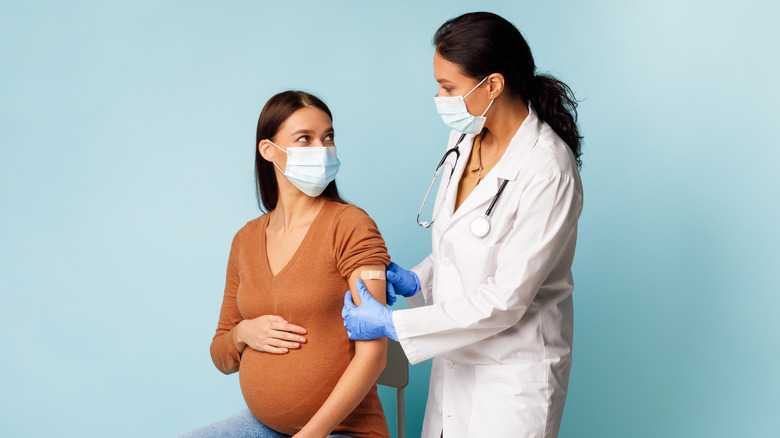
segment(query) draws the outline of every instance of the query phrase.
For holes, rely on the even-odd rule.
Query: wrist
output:
[[[232,337],[235,347],[240,351],[245,344],[243,341],[243,325],[244,321],[242,320],[233,328],[232,333]]]
[[[386,317],[384,326],[385,336],[398,342],[398,337],[394,325],[392,316],[393,310],[387,309]]]
[[[402,295],[407,298],[413,296],[420,290],[421,286],[420,280],[416,273],[412,271],[408,271],[409,273],[409,277],[411,278],[410,283],[406,289],[404,290]]]
[[[304,426],[304,428],[299,431],[299,432],[295,434],[293,438],[308,438],[323,437],[327,435],[327,433],[323,434],[319,434],[311,431]]]

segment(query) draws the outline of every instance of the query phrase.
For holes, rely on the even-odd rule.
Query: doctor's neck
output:
[[[505,92],[498,96],[486,115],[487,119],[485,123],[482,144],[483,149],[503,152],[508,146],[515,134],[527,117],[529,113],[528,107],[526,101],[520,97],[513,96]]]
[[[279,195],[276,207],[272,210],[270,218],[276,225],[282,227],[284,231],[304,225],[310,224],[316,216],[325,202],[324,197],[311,197],[302,192],[291,183],[282,175],[277,171],[277,178]]]

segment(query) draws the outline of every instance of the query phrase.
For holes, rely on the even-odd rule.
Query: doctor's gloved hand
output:
[[[367,290],[362,280],[357,279],[357,291],[361,301],[361,305],[357,306],[353,303],[351,292],[347,291],[345,295],[344,304],[342,311],[342,316],[344,320],[344,325],[347,329],[349,338],[353,340],[368,340],[388,337],[394,340],[399,341],[392,320],[392,310],[377,301]]]
[[[420,282],[418,276],[414,272],[405,270],[392,261],[386,270],[387,298],[388,305],[392,305],[396,300],[396,295],[401,295],[405,297],[412,297],[420,288]]]

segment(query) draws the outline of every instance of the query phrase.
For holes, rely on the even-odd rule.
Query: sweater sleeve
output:
[[[225,374],[230,374],[239,370],[240,355],[233,341],[233,329],[243,319],[239,311],[237,301],[237,292],[239,285],[239,254],[240,248],[239,233],[234,237],[231,247],[227,268],[226,283],[218,325],[210,347],[210,354],[216,367]]]
[[[384,241],[375,223],[364,210],[352,205],[345,205],[339,213],[334,217],[334,255],[338,271],[344,278],[348,278],[354,270],[361,266],[372,264],[376,265],[381,264],[387,266],[390,260]]]

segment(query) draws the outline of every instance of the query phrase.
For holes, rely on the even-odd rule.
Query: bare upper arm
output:
[[[370,354],[375,356],[383,362],[386,356],[387,342],[387,337],[366,341],[355,341],[355,350],[356,354]],[[359,306],[361,302],[357,292],[356,281],[360,278],[363,271],[380,271],[385,272],[386,266],[382,264],[376,265],[363,265],[354,270],[348,279],[352,296],[353,302]],[[372,279],[370,280],[362,280],[370,294],[378,301],[385,306],[386,302],[386,279]]]
[[[377,265],[364,265],[355,269],[349,278],[349,284],[352,295],[353,302],[359,306],[361,302],[357,292],[356,280],[361,277],[361,273],[365,271],[380,271],[385,272],[386,268],[383,264],[379,264]],[[383,304],[386,304],[386,279],[374,279],[368,280],[362,279],[367,289],[376,300]]]

